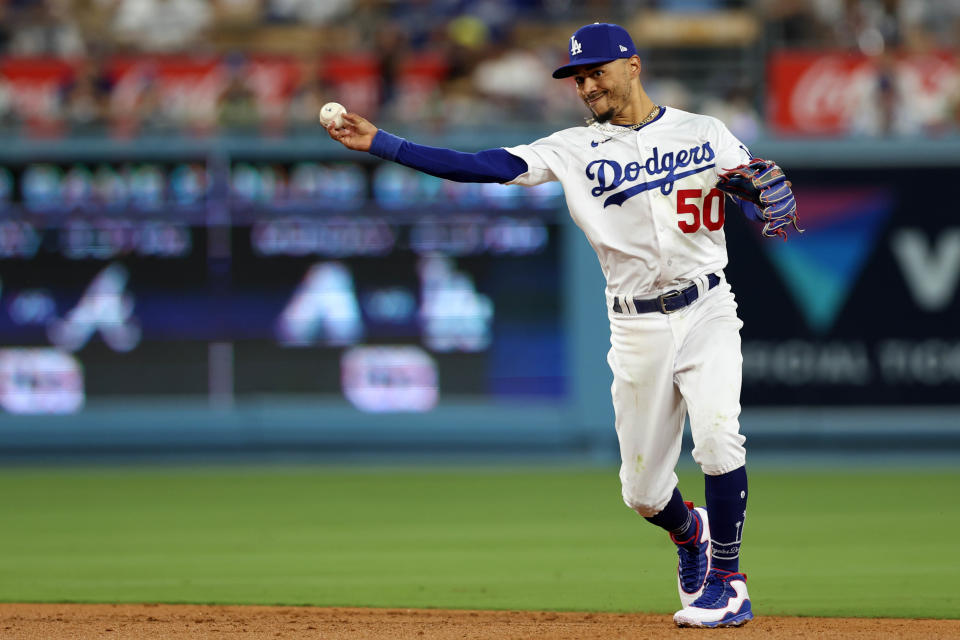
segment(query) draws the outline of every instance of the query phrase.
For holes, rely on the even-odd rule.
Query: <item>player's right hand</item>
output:
[[[349,149],[360,151],[369,151],[374,137],[378,130],[374,125],[364,118],[356,114],[346,113],[342,115],[343,126],[338,128],[332,123],[326,127],[327,131],[331,138],[339,142]]]

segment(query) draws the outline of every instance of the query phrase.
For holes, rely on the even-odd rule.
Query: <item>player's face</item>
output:
[[[627,106],[630,102],[632,87],[631,81],[632,77],[629,60],[620,59],[601,65],[579,69],[574,76],[578,94],[599,122],[607,122]]]

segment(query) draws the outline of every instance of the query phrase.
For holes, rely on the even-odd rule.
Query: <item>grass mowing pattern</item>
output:
[[[615,469],[458,470],[273,468],[222,468],[208,469],[10,469],[0,472],[0,546],[0,601],[173,602],[674,612],[677,607],[674,551],[666,536],[622,505]],[[960,617],[960,567],[951,534],[960,527],[960,471],[808,472],[753,470],[742,561],[758,614],[917,617]],[[702,476],[686,471],[680,485],[687,498],[702,503]]]

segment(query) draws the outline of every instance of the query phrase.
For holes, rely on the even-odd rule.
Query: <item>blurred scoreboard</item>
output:
[[[567,392],[560,249],[562,194],[556,183],[536,188],[453,184],[364,156],[360,162],[312,160],[276,161],[238,156],[222,161],[200,155],[161,161],[136,158],[7,163],[0,168],[0,408],[19,413],[73,412],[98,399],[204,396],[225,402],[265,394],[312,394],[341,398],[366,411],[422,411],[446,401],[562,398]]]

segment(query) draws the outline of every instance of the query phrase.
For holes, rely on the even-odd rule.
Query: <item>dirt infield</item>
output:
[[[760,617],[740,629],[718,630],[677,629],[668,615],[555,612],[382,609],[236,606],[156,605],[0,604],[0,638],[30,640],[106,638],[146,640],[176,638],[242,639],[283,638],[398,640],[505,640],[541,639],[558,640],[584,640],[648,638],[689,638],[699,634],[743,640],[755,638],[855,638],[864,640],[882,638],[960,638],[960,620],[929,620]]]

